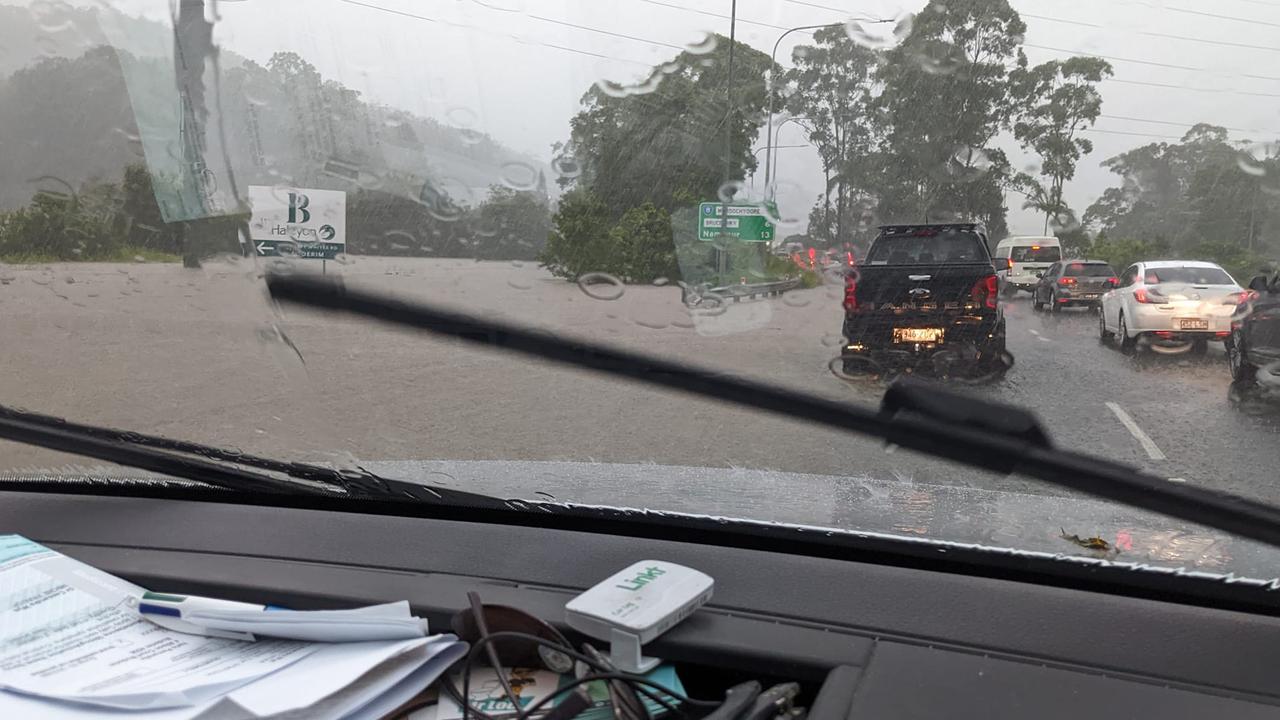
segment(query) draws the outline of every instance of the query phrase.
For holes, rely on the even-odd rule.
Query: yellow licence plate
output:
[[[943,329],[939,328],[895,328],[893,331],[893,341],[896,343],[940,343],[943,339]]]

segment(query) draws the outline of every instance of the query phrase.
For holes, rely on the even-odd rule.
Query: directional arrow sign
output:
[[[712,202],[703,202],[699,207],[698,236],[700,240],[711,241],[723,235],[747,242],[771,242],[775,236],[775,227],[762,207],[756,204],[728,204]]]
[[[250,238],[259,256],[282,256],[319,259],[333,259],[345,250],[346,212],[346,192],[281,186],[249,186],[249,198],[252,209],[250,224]]]

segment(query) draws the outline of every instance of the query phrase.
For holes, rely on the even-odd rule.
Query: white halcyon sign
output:
[[[337,254],[345,252],[346,232],[346,192],[281,186],[249,186],[248,191],[252,214],[250,221],[250,237],[259,256],[289,256],[320,259],[333,259]]]

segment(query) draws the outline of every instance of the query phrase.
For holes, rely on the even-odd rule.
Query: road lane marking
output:
[[[1044,342],[1048,343],[1053,341],[1052,340],[1048,338],[1043,336],[1039,336],[1038,339],[1043,342]]]
[[[1124,409],[1114,402],[1105,402],[1106,406],[1112,411],[1131,434],[1142,446],[1152,460],[1165,460],[1166,456],[1154,442],[1137,424]]]
[[[1187,482],[1185,478],[1177,477],[1172,477],[1168,478],[1168,482],[1183,483]]]
[[[1040,334],[1038,330],[1032,328],[1027,330],[1034,335],[1038,337],[1040,336]]]

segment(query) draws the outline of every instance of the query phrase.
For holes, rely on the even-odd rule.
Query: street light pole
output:
[[[728,214],[725,187],[732,182],[733,166],[732,141],[734,105],[732,89],[732,78],[736,40],[736,10],[737,0],[731,0],[730,27],[726,74],[725,154],[726,171],[722,185],[718,192],[720,200],[721,245],[724,241],[724,234],[728,227]],[[727,251],[721,247],[716,250],[717,262],[717,280],[719,285],[724,285],[724,274],[727,269]]]
[[[826,24],[798,26],[786,30],[779,36],[775,42],[770,56],[771,62],[769,67],[771,80],[768,96],[768,116],[766,128],[765,179],[766,192],[768,192],[772,175],[772,153],[769,149],[773,142],[773,117],[775,112],[773,78],[776,70],[776,54],[782,40],[791,33],[801,31],[842,25],[844,23],[828,23]]]
[[[847,23],[828,23],[823,24],[799,26],[787,29],[775,41],[770,57],[770,74],[771,78],[768,101],[768,117],[766,129],[766,148],[772,148],[774,130],[773,125],[773,117],[775,113],[774,99],[775,95],[772,80],[776,65],[776,54],[782,40],[793,32],[843,26]],[[772,152],[766,152],[765,163],[765,174],[766,192],[772,178]],[[851,18],[851,19],[878,23],[891,22],[891,20],[867,17]]]

